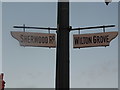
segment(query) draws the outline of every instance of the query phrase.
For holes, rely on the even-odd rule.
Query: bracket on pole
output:
[[[105,28],[103,24],[103,32],[105,32]]]
[[[24,33],[25,31],[25,24],[23,24],[23,28],[24,26],[23,31]]]

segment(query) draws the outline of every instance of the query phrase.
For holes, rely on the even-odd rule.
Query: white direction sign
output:
[[[20,32],[12,31],[11,34],[14,38],[18,40],[21,46],[27,46],[42,47],[56,47],[56,39],[55,41],[56,37],[55,39],[55,34],[51,34],[41,33],[27,32]]]
[[[118,32],[103,32],[105,33],[100,33],[86,34],[81,34],[73,35],[73,48],[80,48],[89,47],[104,46],[109,46],[110,41],[114,39],[118,34]]]

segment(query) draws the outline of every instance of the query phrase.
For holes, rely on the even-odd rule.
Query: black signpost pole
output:
[[[56,90],[59,90],[65,88],[65,90],[69,90],[69,0],[68,0],[65,2],[61,2],[61,0],[59,0],[58,3],[58,15],[57,20],[58,18],[57,25],[57,29],[58,27],[57,34],[57,48],[56,53],[57,51],[56,56]]]
[[[14,28],[19,28],[30,29],[34,29],[51,30],[57,30],[57,38],[56,55],[56,77],[55,88],[56,90],[60,90],[63,89],[68,90],[70,89],[69,82],[70,82],[69,77],[69,69],[70,65],[69,56],[69,32],[72,31],[79,30],[92,29],[103,28],[104,32],[105,30],[105,28],[114,27],[116,26],[114,25],[109,25],[89,27],[85,27],[81,28],[82,27],[77,28],[73,28],[69,26],[69,0],[58,0],[58,8],[57,12],[58,10],[57,16],[58,14],[57,19],[57,28],[53,28],[39,27],[29,27],[24,25],[22,26],[14,26]],[[15,39],[18,38],[17,40],[20,41],[19,38],[20,38],[18,34],[22,32],[12,32],[11,34]],[[112,37],[113,38],[109,40],[111,40],[117,36],[118,33],[116,32],[109,32],[111,35]],[[33,43],[31,46],[37,46],[36,44],[38,44],[38,46],[42,46],[41,45],[41,43]],[[28,39],[28,43],[22,43],[24,44],[28,44],[29,46],[29,41]],[[103,46],[106,46],[106,44],[103,44]],[[23,33],[27,33],[29,32],[25,32]],[[100,44],[96,45],[99,46],[99,45]],[[50,46],[51,45],[47,46],[50,47]],[[31,35],[33,34],[32,32]],[[99,41],[98,38],[97,40]],[[41,35],[43,35],[42,33]],[[31,38],[30,40],[32,40]],[[93,46],[95,46],[94,44]]]

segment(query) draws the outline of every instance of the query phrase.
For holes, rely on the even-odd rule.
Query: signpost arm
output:
[[[105,28],[115,27],[115,25],[103,25],[101,26],[97,26],[89,27],[77,28],[72,28],[71,31],[78,30],[92,29],[103,28]]]
[[[56,90],[61,90],[59,89],[65,88],[65,90],[69,90],[69,30],[70,32],[69,27],[69,0],[66,1],[68,2],[61,2],[61,0],[58,0],[58,15],[57,20],[58,18],[57,25],[57,29],[58,27],[57,34],[57,48],[56,53],[57,51],[56,56]]]

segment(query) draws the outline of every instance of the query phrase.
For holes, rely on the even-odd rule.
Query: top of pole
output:
[[[58,0],[58,2],[69,2],[69,0]]]

